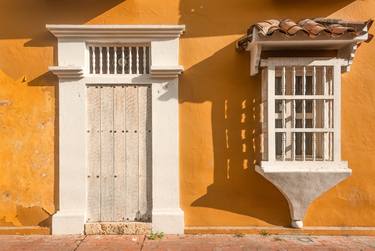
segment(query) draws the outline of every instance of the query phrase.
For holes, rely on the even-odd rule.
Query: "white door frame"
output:
[[[182,25],[47,25],[47,29],[58,38],[58,66],[53,66],[49,68],[59,79],[59,184],[59,209],[52,219],[52,234],[82,234],[86,223],[87,199],[87,170],[86,115],[86,84],[113,84],[117,83],[138,84],[150,84],[152,88],[152,225],[153,231],[161,231],[168,233],[181,234],[184,230],[184,214],[180,207],[179,190],[179,124],[178,101],[178,76],[184,68],[178,64],[179,46],[179,38],[186,27]],[[150,75],[89,75],[87,43],[102,43],[149,43],[151,51],[151,58]]]

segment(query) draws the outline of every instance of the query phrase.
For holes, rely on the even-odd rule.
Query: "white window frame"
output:
[[[179,38],[185,29],[185,25],[47,25],[47,29],[58,38],[58,66],[52,66],[48,69],[58,76],[59,100],[59,204],[57,213],[52,217],[52,234],[82,234],[84,230],[84,225],[87,221],[87,144],[85,131],[86,127],[86,84],[150,84],[152,91],[152,215],[152,231],[162,231],[166,233],[180,234],[184,232],[184,214],[180,207],[179,182],[179,137],[178,76],[184,69],[178,62],[179,54]],[[97,44],[146,44],[150,46],[150,74],[110,74],[89,74],[89,58],[88,45]]]
[[[237,49],[250,51],[250,75],[256,75],[260,67],[264,68],[262,72],[262,91],[261,114],[262,132],[261,143],[262,161],[256,165],[255,170],[274,185],[284,196],[288,201],[291,219],[291,227],[302,228],[305,214],[310,203],[322,194],[352,174],[347,162],[341,160],[341,73],[349,71],[359,44],[369,40],[368,30],[373,22],[366,22],[357,36],[320,38],[313,39],[306,37],[289,37],[288,39],[270,36],[266,37],[258,35],[259,31],[256,26],[252,26],[251,35],[247,34],[236,43]],[[334,146],[333,161],[276,161],[276,151],[272,152],[267,148],[275,148],[275,99],[274,95],[275,67],[306,66],[328,66],[333,66],[334,95],[333,117],[334,123],[333,127],[335,136],[333,142]],[[337,50],[336,58],[310,57],[289,57],[279,58],[263,56],[261,51],[275,52],[281,50],[288,50],[297,51],[304,50],[315,51],[318,56],[325,50]],[[269,129],[273,137],[267,137]],[[272,113],[267,113],[269,109]]]
[[[260,165],[256,166],[256,171],[277,187],[287,200],[290,208],[291,226],[297,228],[302,228],[304,216],[310,203],[320,195],[352,174],[350,168],[349,170],[347,161],[341,161],[341,69],[348,64],[345,60],[337,58],[292,58],[268,58],[261,61],[261,67],[263,67],[262,82],[262,101],[261,105],[262,139],[262,151],[263,155]],[[275,132],[277,131],[275,127],[275,67],[294,67],[327,66],[333,67],[333,95],[334,103],[333,107],[334,113],[333,117],[334,147],[333,160],[327,161],[284,161],[276,160]]]
[[[262,137],[263,147],[263,155],[262,166],[278,168],[281,164],[284,169],[297,167],[302,169],[306,168],[323,167],[330,167],[340,165],[341,161],[341,77],[341,67],[347,64],[345,61],[337,58],[302,57],[292,58],[269,58],[261,61],[261,67],[263,67],[262,92],[262,115],[266,114],[266,117],[262,117],[263,127]],[[275,110],[275,99],[283,99],[283,96],[275,96],[275,87],[276,67],[309,67],[311,66],[322,66],[333,67],[333,103],[334,101],[333,110],[335,111],[333,117],[333,130],[334,136],[333,143],[334,147],[333,152],[333,160],[319,161],[310,160],[308,161],[281,161],[276,159],[276,150],[275,133],[280,130],[276,129],[275,124],[276,115]]]

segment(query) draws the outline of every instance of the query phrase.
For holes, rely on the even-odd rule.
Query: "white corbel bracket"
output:
[[[151,76],[154,78],[177,78],[183,71],[183,66],[179,65],[177,66],[151,66],[150,71]]]
[[[50,66],[48,69],[60,79],[75,79],[82,78],[83,76],[83,70],[81,67],[75,66]]]
[[[330,164],[329,168],[324,167],[325,164],[315,163],[311,163],[311,166],[306,168],[297,164],[293,167],[286,165],[269,163],[263,160],[261,166],[256,166],[255,170],[269,181],[283,194],[287,201],[290,208],[291,226],[295,228],[302,228],[305,214],[310,204],[319,196],[350,176],[352,171],[348,167],[346,161],[343,161]]]

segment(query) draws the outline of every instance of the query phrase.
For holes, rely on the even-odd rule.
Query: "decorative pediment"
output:
[[[185,29],[185,25],[64,25],[66,24],[58,25],[53,24],[45,26],[58,40],[58,66],[49,69],[61,77],[78,77],[81,75],[99,74],[116,75],[134,74],[132,75],[151,74],[151,77],[162,78],[167,78],[176,77],[182,72],[183,67],[179,65],[179,38]]]

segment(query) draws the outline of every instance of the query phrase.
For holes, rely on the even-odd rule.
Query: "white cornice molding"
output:
[[[83,70],[81,67],[75,66],[50,66],[48,69],[54,74],[58,76],[61,79],[75,79],[83,77]]]
[[[151,66],[150,71],[151,76],[154,78],[175,78],[183,72],[183,66],[179,65],[177,66]]]
[[[47,24],[46,27],[52,34],[58,38],[175,38],[179,37],[185,30],[185,25],[78,25],[56,24]]]

